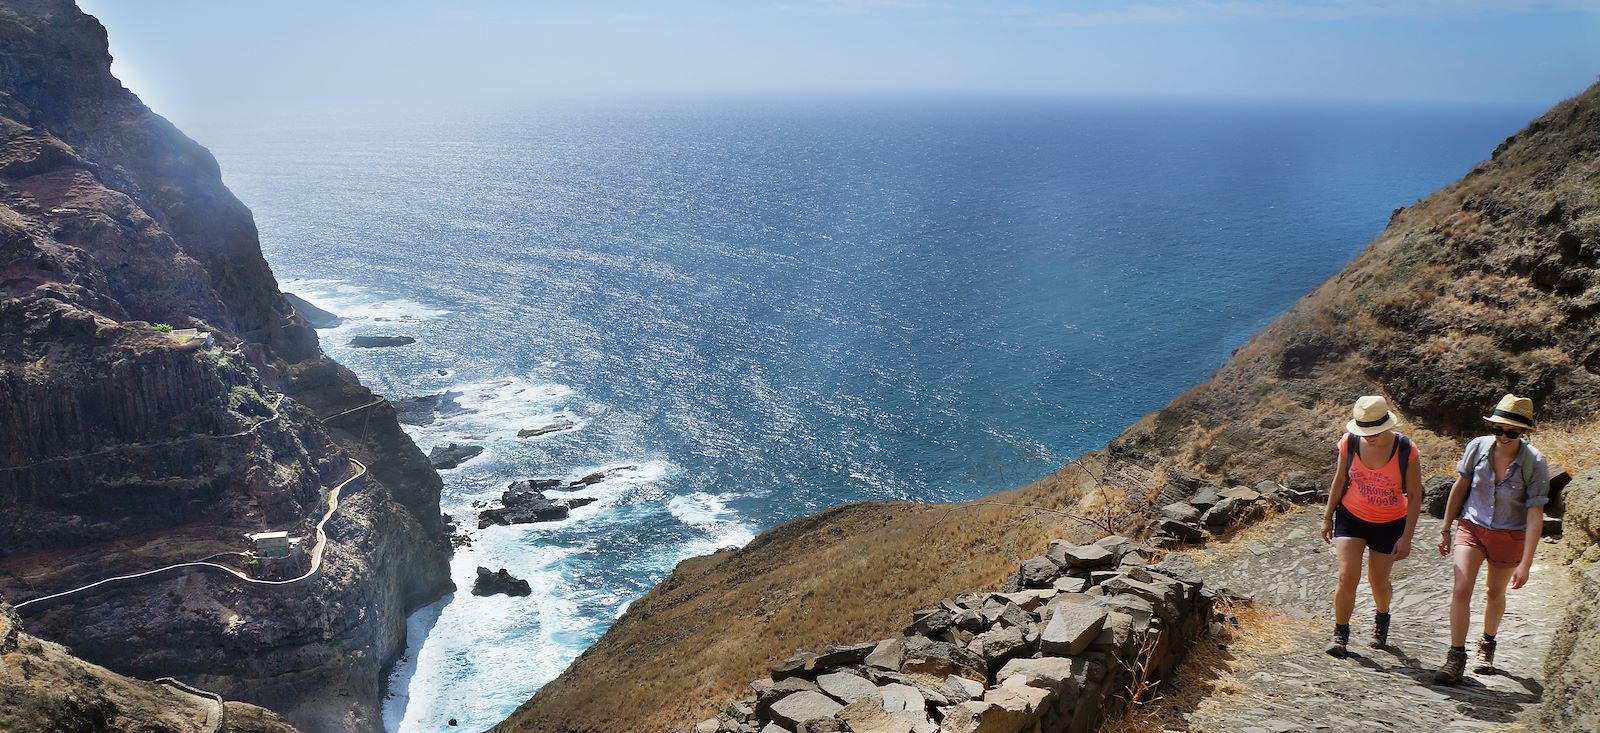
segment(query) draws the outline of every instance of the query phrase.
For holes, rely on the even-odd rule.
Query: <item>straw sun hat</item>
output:
[[[1534,407],[1531,399],[1524,397],[1519,397],[1513,394],[1507,394],[1499,402],[1491,415],[1483,418],[1487,422],[1528,430],[1534,428]]]
[[[1381,396],[1363,396],[1356,401],[1352,411],[1353,417],[1346,425],[1347,431],[1358,436],[1372,436],[1396,428],[1400,423],[1391,411],[1385,398]]]

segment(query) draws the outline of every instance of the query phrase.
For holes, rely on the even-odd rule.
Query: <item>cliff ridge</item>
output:
[[[383,674],[403,650],[406,615],[449,590],[448,546],[438,508],[439,477],[400,428],[392,408],[320,351],[315,333],[285,300],[262,254],[251,214],[225,187],[213,156],[146,107],[111,75],[105,29],[68,0],[0,1],[0,594],[24,616],[31,631],[98,665],[141,678],[169,677],[274,709],[305,731],[377,730]],[[284,530],[310,548],[337,486],[340,505],[328,520],[322,564],[302,581],[279,586],[249,584],[233,574],[279,580],[308,573],[309,554],[267,563],[247,556],[250,534]],[[94,588],[45,605],[26,602],[115,576],[203,560],[223,568],[166,574]]]

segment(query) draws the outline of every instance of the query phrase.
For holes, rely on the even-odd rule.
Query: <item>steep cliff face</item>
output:
[[[250,212],[224,187],[211,154],[149,110],[111,75],[104,28],[67,0],[0,0],[0,595],[20,607],[34,633],[119,672],[149,678],[169,676],[276,709],[305,730],[373,730],[383,669],[402,652],[405,615],[448,590],[447,546],[438,510],[439,478],[400,428],[391,409],[320,352],[314,332],[284,300],[262,255]],[[320,571],[292,586],[252,586],[222,571],[186,573],[102,588],[47,605],[25,602],[105,578],[248,549],[249,533],[283,529],[311,544],[330,489],[362,470],[353,458],[371,470],[345,487]],[[233,554],[213,561],[247,573],[286,579],[311,569],[307,553],[260,568]],[[166,326],[210,333],[209,343],[168,332]]]
[[[1558,106],[1509,140],[1459,182],[1394,215],[1389,227],[1349,265],[1235,353],[1213,377],[1134,425],[1105,449],[1034,485],[958,508],[866,504],[840,508],[766,532],[743,549],[684,562],[667,580],[634,604],[605,636],[496,730],[587,733],[684,729],[746,691],[745,683],[794,651],[885,637],[910,620],[907,613],[953,588],[999,587],[1012,561],[1041,553],[1050,532],[1095,531],[1063,517],[1001,505],[1023,505],[1095,515],[1105,498],[1134,512],[1187,495],[1200,485],[1290,478],[1298,472],[1326,482],[1331,445],[1359,394],[1388,394],[1423,449],[1425,471],[1447,474],[1465,439],[1481,431],[1481,417],[1508,390],[1535,398],[1542,426],[1535,439],[1557,462],[1581,472],[1600,461],[1600,322],[1600,90],[1599,86]],[[1576,604],[1551,658],[1552,696],[1544,715],[1556,729],[1589,730],[1599,664],[1593,608]],[[1571,541],[1582,562],[1593,562],[1594,480],[1570,486],[1582,531]],[[1590,590],[1598,577],[1590,565],[1579,586]]]

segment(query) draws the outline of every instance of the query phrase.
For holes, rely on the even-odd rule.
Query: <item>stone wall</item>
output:
[[[1114,534],[1087,546],[1055,540],[1045,555],[1028,559],[1000,591],[962,594],[916,613],[901,635],[879,641],[831,648],[821,653],[801,652],[773,666],[770,678],[751,682],[751,692],[728,706],[719,716],[699,722],[692,733],[1078,733],[1095,730],[1105,717],[1121,712],[1168,679],[1194,638],[1212,630],[1216,590],[1205,587],[1197,566],[1184,554],[1173,552],[1152,563],[1164,550],[1200,543],[1262,516],[1270,508],[1325,498],[1324,490],[1304,480],[1290,480],[1291,487],[1268,481],[1254,487],[1207,487],[1186,501],[1166,505],[1148,522],[1143,545]]]
[[[1560,731],[1600,731],[1600,667],[1600,616],[1593,612],[1592,601],[1600,597],[1600,473],[1589,471],[1568,484],[1564,492],[1563,544],[1572,565],[1572,602],[1554,637],[1546,659],[1544,697],[1537,718],[1544,729]]]
[[[1155,684],[1173,668],[1188,643],[1209,623],[1213,594],[1202,588],[1194,564],[1179,554],[1147,566],[1150,550],[1113,535],[1085,547],[1054,541],[1048,554],[1022,563],[1013,592],[972,593],[945,600],[940,606],[919,611],[902,635],[871,643],[832,648],[820,654],[801,653],[774,666],[770,678],[752,682],[750,695],[729,705],[723,715],[699,723],[695,733],[759,733],[845,731],[860,733],[957,733],[1028,731],[1093,731],[1104,713],[1125,706],[1130,697]]]

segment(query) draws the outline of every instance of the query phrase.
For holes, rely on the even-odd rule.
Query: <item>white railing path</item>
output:
[[[180,563],[142,572],[106,578],[72,589],[15,604],[14,608],[20,612],[32,605],[51,602],[98,587],[152,577],[157,575],[192,569],[221,571],[251,585],[274,586],[284,586],[299,583],[315,576],[320,571],[327,543],[326,525],[338,509],[342,489],[351,482],[366,475],[368,466],[353,458],[348,458],[357,472],[332,488],[328,494],[328,509],[316,526],[316,542],[311,554],[310,568],[303,575],[287,580],[265,580],[252,578],[232,568],[205,561],[219,556],[238,553],[220,553],[196,562]]]
[[[193,687],[171,677],[163,677],[151,681],[157,684],[165,686],[181,694],[201,700],[206,710],[205,726],[207,733],[219,733],[223,729],[225,701],[219,694]]]

